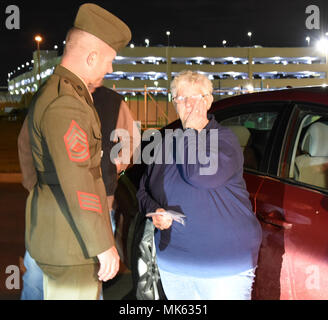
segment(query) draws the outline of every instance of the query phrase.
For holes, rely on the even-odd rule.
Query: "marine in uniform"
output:
[[[124,143],[126,141],[120,141],[122,149],[118,156],[121,156],[123,148],[129,151],[130,163],[140,144],[140,133],[132,116],[128,106],[121,95],[111,89],[101,86],[92,93],[94,104],[101,122],[102,145],[103,154],[101,160],[102,178],[104,182],[107,196],[107,201],[111,219],[112,228],[114,234],[116,222],[119,218],[115,216],[115,206],[114,195],[117,184],[118,174],[127,168],[128,163],[114,163],[110,158],[111,151],[117,142],[110,138],[113,130],[119,129],[123,129],[129,133],[129,140]],[[31,148],[27,125],[27,116],[20,131],[18,139],[18,148],[19,158],[22,175],[22,185],[30,192],[37,182],[37,175],[33,163]],[[21,300],[43,300],[43,273],[27,250],[24,257],[25,272],[23,276],[23,286],[21,296]]]
[[[45,299],[97,299],[100,293],[101,283],[98,278],[99,263],[97,257],[113,247],[115,243],[109,219],[105,188],[102,178],[100,165],[101,157],[101,134],[100,121],[94,106],[92,97],[85,82],[76,74],[62,65],[57,66],[53,74],[34,96],[27,116],[29,136],[32,149],[33,161],[37,174],[37,183],[28,196],[26,208],[26,248],[44,272],[44,287]],[[127,44],[131,38],[131,33],[125,23],[104,9],[94,4],[83,4],[79,10],[74,25],[77,28],[91,34],[104,42],[116,52]]]

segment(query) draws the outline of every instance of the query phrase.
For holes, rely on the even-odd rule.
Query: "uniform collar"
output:
[[[86,100],[89,105],[93,105],[93,100],[91,94],[88,89],[84,81],[77,75],[72,72],[68,69],[61,65],[58,65],[55,69],[54,74],[56,74],[63,78],[64,78],[70,82],[77,93],[81,96],[85,97]]]

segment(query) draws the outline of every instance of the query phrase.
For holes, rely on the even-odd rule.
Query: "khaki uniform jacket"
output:
[[[101,139],[100,122],[89,92],[81,79],[62,66],[57,66],[53,74],[33,98],[27,118],[29,138],[31,143],[34,166],[37,173],[37,183],[28,196],[26,208],[26,247],[33,258],[41,264],[58,265],[76,265],[93,263],[97,262],[96,256],[114,246],[114,239],[109,219],[105,189],[101,175],[100,163],[101,159]]]

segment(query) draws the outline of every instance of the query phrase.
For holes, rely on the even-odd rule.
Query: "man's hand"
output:
[[[112,247],[106,251],[98,255],[97,256],[100,263],[100,269],[98,273],[99,280],[102,281],[107,281],[115,277],[115,276],[119,270],[120,260],[118,253],[115,246]]]
[[[173,220],[170,216],[164,215],[157,215],[152,217],[153,223],[155,227],[161,230],[167,229],[171,227]],[[157,212],[161,212],[166,211],[162,208],[160,208],[155,211]]]

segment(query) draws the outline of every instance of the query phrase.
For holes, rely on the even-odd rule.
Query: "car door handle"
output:
[[[292,224],[285,221],[283,217],[279,212],[273,211],[274,212],[265,213],[261,212],[257,212],[257,217],[262,221],[265,223],[269,224],[285,229],[291,229],[293,225]]]

